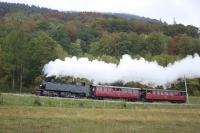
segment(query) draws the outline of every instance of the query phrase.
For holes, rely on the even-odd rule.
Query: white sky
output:
[[[179,24],[188,25],[192,25],[200,28],[200,0],[1,0],[2,2],[17,3],[22,3],[30,5],[33,5],[41,7],[45,7],[53,9],[61,10],[80,11],[99,11],[104,12],[125,13],[132,14],[150,18],[164,21],[169,24],[172,24],[175,18],[176,23]]]

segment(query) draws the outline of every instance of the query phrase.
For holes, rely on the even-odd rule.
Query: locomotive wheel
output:
[[[66,92],[66,97],[70,97],[71,95],[71,93],[70,92]]]
[[[76,99],[80,99],[81,98],[77,93],[75,96]]]

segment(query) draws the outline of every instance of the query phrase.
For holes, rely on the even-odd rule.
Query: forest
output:
[[[125,54],[129,54],[134,59],[138,59],[141,57],[148,61],[157,61],[159,65],[164,66],[184,58],[188,55],[200,54],[200,36],[199,29],[192,25],[187,25],[177,24],[174,20],[174,24],[170,25],[164,22],[152,19],[141,17],[134,15],[119,13],[80,12],[70,11],[63,12],[46,8],[35,6],[34,5],[30,6],[23,4],[0,2],[0,91],[11,92],[11,91],[24,92],[28,92],[41,81],[43,77],[42,70],[45,64],[52,60],[75,56],[78,57],[87,57],[90,61],[95,59],[109,63],[113,63],[118,64],[121,57]],[[189,94],[190,95],[200,96],[200,78],[196,78],[194,79],[187,79],[187,83]],[[123,83],[123,81],[117,81],[111,85],[115,85],[137,87],[152,87],[138,82]],[[185,90],[184,82],[172,83],[169,89],[178,89]],[[78,78],[75,80],[90,83],[92,82],[86,79]],[[162,86],[157,86],[156,89],[162,89]],[[67,77],[69,82],[73,77]],[[177,81],[182,81],[182,79],[178,79]]]

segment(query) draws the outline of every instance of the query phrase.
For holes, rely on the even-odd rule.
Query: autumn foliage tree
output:
[[[169,55],[178,55],[179,54],[179,50],[177,44],[176,45],[176,40],[172,38],[170,38],[167,45],[167,50]]]
[[[0,88],[5,85],[11,88],[17,88],[17,90],[23,90],[23,88],[27,88],[39,83],[43,75],[42,70],[45,64],[58,58],[63,60],[66,56],[70,57],[74,56],[81,57],[85,56],[91,60],[95,59],[109,63],[119,63],[119,59],[125,54],[129,54],[132,58],[137,59],[144,58],[148,61],[157,61],[159,65],[166,66],[169,64],[181,59],[188,55],[200,54],[200,35],[197,27],[189,25],[185,26],[177,23],[170,25],[162,21],[152,20],[148,18],[136,16],[128,14],[103,13],[91,12],[58,12],[60,11],[45,8],[41,8],[34,5],[30,6],[22,4],[13,4],[4,2],[0,2],[0,84]],[[198,89],[200,81],[199,79],[190,79],[189,93],[193,95],[199,95],[200,90]],[[131,82],[123,85],[142,87],[146,86],[138,82]],[[179,89],[181,85],[175,85],[174,89]]]

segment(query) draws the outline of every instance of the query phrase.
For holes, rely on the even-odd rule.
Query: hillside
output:
[[[42,78],[42,70],[45,64],[52,60],[59,58],[70,57],[74,56],[81,57],[87,57],[91,60],[95,59],[104,61],[108,63],[113,63],[118,64],[121,57],[125,54],[129,54],[133,58],[138,58],[143,57],[148,61],[157,61],[159,65],[164,66],[186,57],[188,55],[200,54],[200,44],[198,28],[193,26],[186,26],[179,24],[169,25],[153,19],[140,17],[136,15],[125,14],[121,13],[108,13],[86,12],[74,12],[70,11],[66,12],[61,12],[57,10],[53,10],[46,8],[41,8],[33,5],[29,6],[24,4],[20,4],[0,2],[0,78],[0,89],[15,89],[22,90],[37,84]],[[200,94],[199,88],[200,84],[200,79],[195,79],[190,81],[192,85],[189,93],[196,96]],[[128,85],[140,87],[149,85],[143,85],[139,83],[128,84]],[[174,85],[172,89],[180,89],[180,85]],[[93,82],[86,79],[76,79],[79,80],[83,80],[90,83]]]

